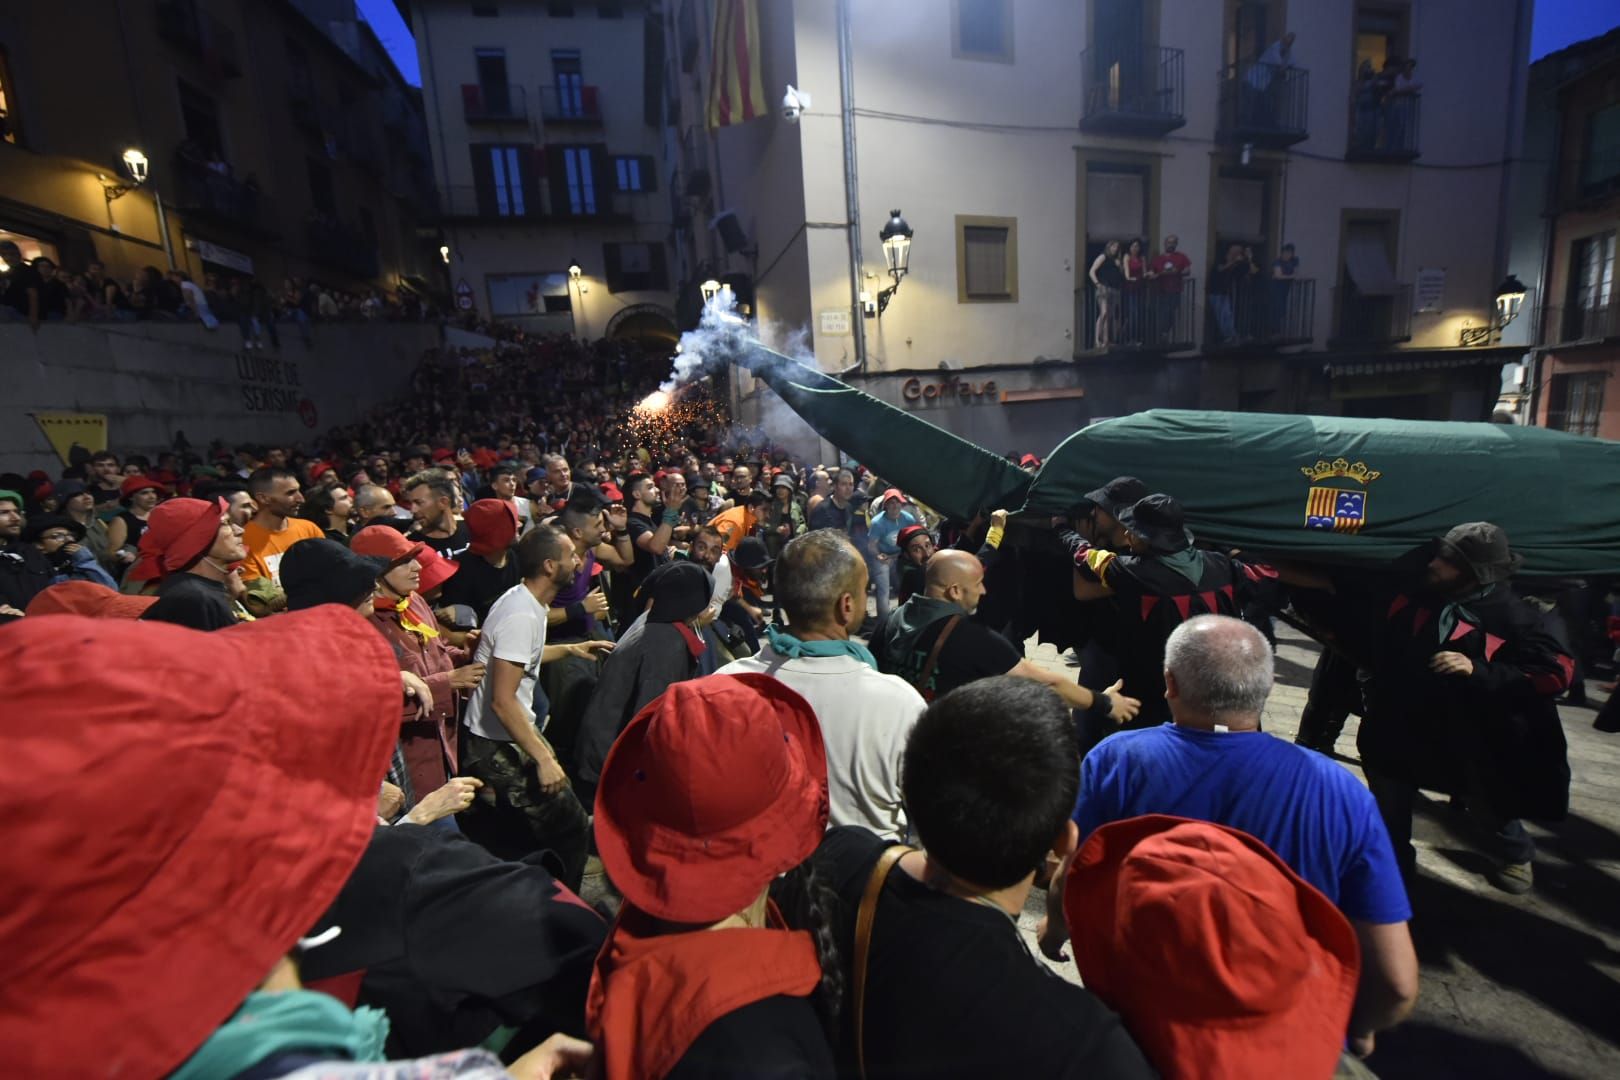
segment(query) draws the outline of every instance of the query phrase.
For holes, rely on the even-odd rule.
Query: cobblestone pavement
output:
[[[1535,890],[1519,898],[1494,889],[1482,875],[1489,865],[1439,796],[1422,801],[1415,829],[1419,875],[1413,896],[1413,932],[1422,967],[1420,1000],[1411,1019],[1382,1038],[1368,1064],[1383,1078],[1465,1077],[1469,1080],[1620,1077],[1620,738],[1595,731],[1591,722],[1605,695],[1589,682],[1593,708],[1562,708],[1573,776],[1570,817],[1553,830],[1529,826],[1539,845]],[[1279,625],[1278,681],[1263,717],[1266,731],[1293,740],[1318,650],[1313,642]],[[1034,931],[1045,910],[1044,893],[1034,891],[1019,922],[1035,954]],[[1355,746],[1357,723],[1353,716],[1335,749],[1342,763],[1360,778]],[[1073,677],[1075,672],[1051,646],[1029,645],[1032,662]],[[591,874],[583,890],[588,900],[616,900],[601,874]],[[1080,982],[1072,961],[1052,966],[1071,981]]]
[[[1552,829],[1529,826],[1538,843],[1535,890],[1519,898],[1494,889],[1482,874],[1489,867],[1465,825],[1446,809],[1444,796],[1428,796],[1414,828],[1420,874],[1413,893],[1413,932],[1422,967],[1420,998],[1412,1018],[1382,1038],[1368,1064],[1383,1078],[1466,1078],[1620,1077],[1620,736],[1594,731],[1591,721],[1606,695],[1588,683],[1593,708],[1561,708],[1573,777],[1570,818]],[[1297,731],[1318,649],[1312,641],[1279,625],[1278,682],[1264,714],[1265,730],[1290,741]],[[1355,746],[1356,721],[1353,716],[1335,749],[1344,765],[1360,778]],[[1074,673],[1050,646],[1029,646],[1030,660],[1054,670]],[[1033,895],[1019,923],[1030,939],[1045,907],[1043,894]],[[1054,966],[1067,978],[1079,982],[1072,962]]]

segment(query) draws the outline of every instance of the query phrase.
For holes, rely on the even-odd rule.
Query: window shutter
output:
[[[650,244],[651,266],[648,288],[655,291],[664,291],[668,289],[667,267],[665,245],[661,242]]]
[[[497,214],[490,144],[474,143],[469,146],[471,157],[475,196],[478,213],[482,216],[493,216]]]
[[[550,195],[550,209],[552,216],[568,216],[570,207],[566,164],[563,157],[564,148],[557,146],[546,146],[544,150],[546,161],[545,173]]]
[[[603,245],[604,265],[604,273],[610,293],[617,293],[623,291],[623,277],[621,267],[621,254],[620,245],[616,243],[607,243]]]
[[[658,178],[656,164],[654,157],[646,155],[638,156],[640,164],[640,172],[641,192],[654,192],[658,190]]]
[[[591,177],[595,192],[595,213],[601,215],[611,214],[613,210],[616,171],[604,145],[592,145],[589,149]]]
[[[537,156],[531,148],[523,148],[518,155],[519,169],[525,216],[538,216],[542,213],[538,171],[536,167]]]

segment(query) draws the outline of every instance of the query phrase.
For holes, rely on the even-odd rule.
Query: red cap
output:
[[[620,488],[615,484],[611,482],[605,482],[599,485],[601,491],[606,500],[610,503],[619,503],[624,501],[624,496]]]
[[[74,580],[51,585],[37,594],[26,606],[27,616],[69,614],[105,618],[138,618],[159,599],[155,596],[126,595],[98,583]]]
[[[455,455],[450,449],[441,447],[433,451],[431,455],[431,460],[435,463],[453,459]]]
[[[474,462],[480,470],[489,470],[500,463],[500,456],[490,448],[480,448],[472,453]]]
[[[1042,461],[1036,455],[1028,453],[1020,457],[1019,464],[1020,467],[1034,466],[1039,467]]]
[[[150,488],[162,491],[164,486],[155,479],[150,477],[138,475],[126,478],[122,483],[120,489],[120,498],[127,500],[139,491]]]
[[[220,527],[221,516],[228,510],[228,503],[222,498],[211,501],[189,498],[174,498],[161,503],[149,515],[147,527],[138,543],[138,558],[127,573],[128,579],[137,582],[155,580],[193,565],[210,550]]]
[[[325,461],[319,461],[311,468],[310,475],[312,480],[317,480],[327,473],[333,471],[333,465]]]
[[[630,904],[654,917],[685,923],[709,924],[747,907],[777,875],[803,862],[822,840],[829,812],[826,754],[816,716],[804,699],[775,678],[761,674],[716,675],[674,684],[633,718],[613,746],[602,768],[595,806],[595,839],[605,870]]]
[[[928,535],[928,530],[926,526],[918,524],[902,527],[897,534],[897,545],[903,552],[912,539],[919,535]]]
[[[441,586],[460,570],[459,564],[446,558],[430,546],[424,546],[422,551],[416,556],[420,569],[418,592],[425,594]]]
[[[521,523],[515,506],[507,500],[491,498],[475,500],[468,508],[464,518],[471,540],[469,550],[475,555],[490,555],[508,548],[516,537]]]
[[[884,506],[891,498],[900,499],[903,503],[905,500],[905,495],[897,488],[889,488],[884,491],[878,501],[879,506]]]
[[[396,529],[386,525],[373,525],[361,529],[350,538],[349,547],[356,554],[381,557],[387,560],[389,571],[414,558],[419,558],[421,553],[427,549],[425,544],[407,538]]]
[[[1104,825],[1091,835],[1075,857],[1065,884],[1064,904],[1079,972],[1087,988],[1118,1012],[1145,1055],[1167,1076],[1195,1072],[1212,1076],[1329,1076],[1340,1056],[1357,989],[1360,951],[1352,925],[1336,907],[1255,837],[1223,825],[1150,814]]]
[[[7,978],[0,982],[0,1035],[9,1074],[23,1076],[166,1076],[190,1056],[327,910],[358,862],[376,827],[376,797],[398,735],[401,696],[398,664],[384,637],[353,611],[330,605],[205,633],[170,624],[56,615],[29,618],[26,632],[0,632],[0,670],[19,672],[0,722],[8,752],[0,762],[0,811],[7,823],[8,858],[29,873],[10,876],[0,927]],[[341,670],[343,723],[308,705],[308,677]]]

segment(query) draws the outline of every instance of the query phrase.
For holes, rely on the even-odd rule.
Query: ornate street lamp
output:
[[[106,184],[103,177],[105,198],[108,203],[121,197],[134,189],[143,185],[148,177],[149,162],[147,157],[139,148],[131,147],[123,152],[121,160],[130,179],[130,183]]]
[[[1464,347],[1491,344],[1500,341],[1501,332],[1519,316],[1527,291],[1526,286],[1510,273],[1497,287],[1495,299],[1495,319],[1487,326],[1463,328],[1460,335],[1460,345]]]
[[[911,241],[914,234],[912,229],[902,216],[900,209],[893,209],[890,218],[880,232],[880,238],[889,274],[895,283],[879,293],[877,299],[877,313],[880,318],[908,272]]]

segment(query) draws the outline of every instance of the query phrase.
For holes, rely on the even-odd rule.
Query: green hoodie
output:
[[[874,642],[879,660],[879,671],[897,675],[916,686],[927,660],[928,650],[919,648],[919,643],[928,628],[952,616],[966,617],[967,612],[957,604],[918,593],[912,596],[892,612]],[[931,700],[931,688],[919,688],[923,695]]]

